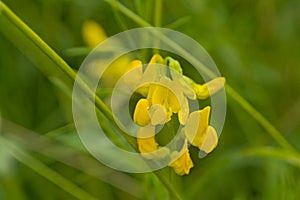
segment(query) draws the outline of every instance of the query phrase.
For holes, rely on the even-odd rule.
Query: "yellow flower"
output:
[[[133,118],[134,122],[140,126],[145,126],[150,124],[156,126],[154,125],[163,124],[167,121],[167,113],[164,107],[160,104],[156,104],[149,106],[150,104],[148,100],[146,99],[140,99],[136,105],[134,112]]]
[[[222,77],[214,79],[203,85],[198,84],[189,78],[183,75],[182,69],[179,62],[170,57],[163,59],[159,54],[153,56],[145,70],[143,72],[141,61],[133,61],[130,65],[129,69],[135,69],[126,82],[133,88],[140,86],[136,91],[145,97],[139,100],[135,108],[133,118],[135,123],[141,126],[138,132],[138,136],[137,141],[139,150],[143,156],[148,159],[161,158],[168,155],[171,160],[169,166],[174,168],[174,171],[179,175],[189,174],[190,170],[193,166],[188,147],[188,142],[197,147],[203,152],[210,153],[218,145],[218,136],[215,129],[209,125],[210,109],[210,105],[201,110],[190,113],[189,108],[189,103],[188,99],[204,99],[209,97],[224,87],[225,79]],[[168,123],[176,112],[178,115],[178,120],[183,127],[185,143],[179,153],[177,150],[171,153],[169,148],[159,146],[155,139],[155,129],[156,125]],[[168,68],[157,65],[150,64],[166,64]],[[159,152],[160,148],[164,150]]]
[[[104,41],[107,37],[103,28],[96,22],[92,20],[88,20],[84,22],[82,28],[82,36],[85,43],[89,46],[93,48],[93,47],[97,46],[100,42]]]
[[[140,126],[145,126],[149,124],[150,120],[149,111],[148,113],[149,106],[149,102],[145,99],[140,99],[137,104],[135,110],[133,118],[134,118],[134,122]]]
[[[207,153],[209,153],[217,146],[218,142],[218,137],[216,132],[214,128],[208,124],[209,120],[210,110],[210,106],[208,106],[201,110],[195,111],[191,113],[186,123],[185,128],[185,133],[187,138],[192,145],[197,147],[201,150]]]
[[[150,126],[140,127],[137,134],[137,138],[138,148],[144,158],[149,159],[157,159],[164,158],[170,154],[170,150],[166,147],[159,147],[158,144],[155,139],[155,126],[149,125]]]
[[[162,108],[164,108],[166,114],[166,118],[165,123],[171,120],[171,115],[172,117],[173,113],[178,113],[179,122],[184,125],[188,116],[189,110],[188,101],[185,95],[179,82],[173,81],[166,77],[162,77],[159,82],[158,84],[152,83],[154,84],[150,84],[147,99],[148,100],[150,105],[162,105]]]
[[[224,77],[219,77],[209,81],[209,82],[202,85],[200,84],[192,83],[191,85],[196,93],[198,99],[205,99],[209,97],[217,92],[224,87],[226,80]]]
[[[136,87],[141,86],[134,92],[136,92],[146,97],[148,93],[149,85],[150,87],[150,82],[155,82],[157,78],[157,73],[161,71],[161,67],[154,64],[161,64],[163,63],[163,59],[159,54],[155,54],[151,59],[148,65],[144,71],[143,72],[142,63],[140,60],[135,60],[129,63],[129,64],[126,68],[126,72],[131,71],[124,78],[124,80],[126,84],[129,88],[135,89]],[[147,84],[142,84],[145,83]]]
[[[115,60],[107,67],[103,73],[101,80],[101,85],[105,87],[113,87],[123,74],[140,64],[141,67],[141,63],[135,62],[130,62],[128,55],[124,55]],[[83,23],[82,28],[82,37],[85,44],[91,48],[93,48],[106,39],[107,39],[107,36],[104,29],[103,30],[102,26],[95,21],[91,20],[87,20]],[[107,59],[106,61],[103,57],[103,59],[97,60],[93,68],[89,69],[92,76],[100,74],[103,70],[102,66],[106,64]],[[114,49],[114,45],[110,46],[109,46],[104,50],[107,51]],[[118,42],[116,40],[115,42],[115,46],[118,46]]]
[[[140,152],[143,153],[148,153],[156,151],[158,147],[158,145],[155,140],[154,135],[155,137],[155,126],[148,126],[146,127],[141,127],[138,132],[137,137],[138,147]]]
[[[195,93],[185,80],[184,80],[180,74],[172,72],[173,76],[173,80],[172,80],[166,76],[166,69],[158,65],[150,65],[153,64],[161,64],[165,61],[163,59],[159,54],[155,54],[151,59],[147,68],[142,73],[141,62],[137,61],[132,62],[131,65],[136,67],[131,67],[131,69],[136,68],[130,76],[126,77],[126,83],[133,88],[137,85],[142,81],[147,82],[151,82],[139,88],[135,91],[145,96],[148,102],[148,109],[144,109],[142,110],[136,107],[134,114],[134,120],[137,124],[141,126],[145,126],[145,123],[139,123],[137,118],[140,116],[142,117],[142,111],[144,111],[144,115],[150,115],[150,120],[152,125],[163,124],[171,120],[173,113],[178,113],[179,122],[183,125],[188,117],[189,109],[187,97],[195,98],[196,97]],[[172,63],[173,68],[178,65],[177,61],[170,61],[171,58],[168,57],[168,62]]]
[[[165,110],[165,113],[167,113],[167,118],[166,122],[170,121],[173,113],[177,113],[180,109],[180,106],[176,96],[175,95],[172,91],[164,86],[159,84],[151,84],[149,87],[149,92],[147,98],[151,105],[162,105]],[[171,81],[166,78],[165,77],[166,81]]]
[[[149,153],[153,152],[157,150],[158,145],[155,140],[154,136],[152,136],[148,138],[139,138],[138,141],[138,146],[139,150],[142,154]]]
[[[180,157],[170,163],[169,166],[174,168],[174,170],[178,175],[182,175],[189,174],[191,168],[194,166],[190,156],[189,151],[187,147],[187,141],[186,141],[183,148],[182,149],[180,153],[181,154]]]
[[[100,79],[101,83],[104,87],[112,88],[120,78],[120,77],[128,71],[128,69],[130,61],[128,57],[128,56],[125,55],[118,58],[108,66],[105,70],[102,75],[102,78]],[[101,65],[103,65],[103,63],[100,62],[96,64],[100,67],[99,68],[98,70],[102,71]],[[104,64],[106,62],[106,60],[104,60]]]

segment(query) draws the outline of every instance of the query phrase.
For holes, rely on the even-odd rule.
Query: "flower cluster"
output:
[[[135,90],[135,91],[143,96],[137,103],[134,110],[133,119],[136,124],[140,126],[137,135],[138,148],[142,155],[147,159],[169,156],[170,158],[169,166],[174,168],[175,172],[180,175],[189,174],[190,170],[193,166],[193,162],[191,159],[188,148],[189,144],[199,148],[202,152],[209,153],[217,146],[218,138],[216,131],[209,123],[210,112],[211,108],[208,106],[200,110],[190,111],[189,100],[202,100],[208,98],[222,88],[226,79],[222,77],[216,78],[204,84],[198,84],[188,77],[184,75],[179,62],[170,57],[162,58],[159,54],[155,54],[151,59],[144,70],[140,60],[130,61],[129,57],[121,57],[116,61],[104,72],[103,77],[102,84],[108,87],[112,87],[123,74],[131,70],[131,75],[127,77],[126,84],[133,88],[139,83],[147,83]],[[173,151],[165,147],[160,147],[155,138],[155,130],[156,126],[165,124],[171,121],[173,116],[178,116],[178,121],[182,127],[181,132],[183,136],[183,142],[179,151]],[[83,23],[82,32],[83,40],[87,46],[93,48],[107,38],[104,30],[96,21],[88,20]],[[156,153],[159,148],[165,151],[160,151],[160,155]],[[93,70],[92,74],[96,73]]]
[[[154,153],[160,148],[155,138],[155,126],[167,123],[171,120],[173,115],[177,114],[179,123],[183,126],[182,131],[184,134],[184,142],[179,152],[171,152],[166,149],[166,153],[170,155],[171,160],[169,166],[174,168],[175,172],[180,175],[189,174],[190,169],[194,166],[189,153],[188,144],[198,147],[202,151],[209,153],[217,146],[218,140],[218,136],[214,128],[209,125],[210,110],[210,106],[191,112],[189,106],[189,99],[193,100],[198,99],[206,99],[223,87],[225,82],[225,77],[216,78],[207,83],[202,85],[196,83],[191,79],[183,75],[179,62],[170,57],[163,59],[160,55],[155,54],[144,71],[141,69],[142,62],[137,60],[133,61],[129,67],[131,69],[137,67],[141,67],[136,72],[135,79],[143,80],[147,78],[149,82],[135,91],[143,95],[143,98],[139,99],[135,107],[133,118],[134,122],[140,126],[137,136],[138,149],[146,159],[161,156]],[[128,80],[131,81],[139,81],[137,80]],[[151,64],[154,64],[152,68]],[[179,157],[174,155],[180,155]]]

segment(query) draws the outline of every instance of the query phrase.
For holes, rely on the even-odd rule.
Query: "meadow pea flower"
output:
[[[159,54],[155,54],[151,59],[148,65],[144,71],[143,70],[143,65],[141,61],[139,60],[134,60],[130,62],[126,68],[127,73],[129,71],[131,72],[125,76],[124,79],[125,82],[128,87],[133,89],[140,85],[143,81],[144,83],[155,82],[158,77],[157,73],[162,69],[156,65],[150,65],[153,64],[163,64],[163,59]],[[135,92],[139,93],[145,97],[147,96],[150,84],[145,84],[138,88]]]
[[[92,48],[96,47],[100,42],[104,41],[107,37],[105,32],[101,25],[96,22],[92,20],[87,20],[83,23],[82,28],[82,36],[85,43]]]
[[[144,96],[138,102],[135,107],[133,117],[134,122],[140,126],[137,137],[138,149],[146,159],[151,159],[161,157],[157,152],[158,149],[165,148],[164,155],[169,154],[170,161],[169,166],[173,168],[178,175],[190,174],[190,169],[194,166],[189,153],[188,144],[198,147],[202,152],[209,153],[214,150],[218,143],[218,136],[215,129],[209,125],[209,120],[211,107],[207,106],[204,108],[190,113],[189,103],[189,99],[197,99],[201,100],[209,97],[224,87],[225,79],[222,77],[214,79],[205,84],[198,84],[188,77],[184,75],[179,62],[170,57],[162,58],[159,54],[155,54],[151,59],[147,66],[143,71],[141,61],[136,60],[131,63],[130,69],[135,69],[132,78],[131,75],[127,81],[133,88],[142,82],[147,83],[135,90]],[[155,138],[155,126],[167,123],[171,121],[173,116],[177,116],[182,128],[184,140],[184,144],[180,151],[172,151],[166,147],[160,147]],[[155,63],[162,64],[168,67],[163,67],[159,65],[150,66]],[[177,158],[173,157],[179,153],[181,155]]]
[[[124,55],[115,60],[114,62],[110,64],[103,73],[101,81],[101,85],[105,87],[112,88],[115,84],[120,78],[123,75],[129,70],[133,67],[135,67],[130,64],[129,64],[131,59],[126,55]],[[82,25],[82,37],[84,44],[90,48],[94,48],[100,43],[107,39],[107,36],[104,29],[100,24],[93,20],[88,20],[84,21]],[[91,76],[94,76],[99,74],[99,72],[102,72],[102,67],[105,63],[106,65],[106,61],[103,57],[103,59],[97,60],[95,62],[95,67],[91,68],[90,71]],[[101,50],[109,52],[114,50],[115,46],[118,46],[118,41],[115,41],[116,45],[109,46],[105,49],[101,49]]]
[[[162,67],[158,65],[147,67],[143,73],[141,72],[141,62],[135,61],[130,64],[137,67],[140,67],[138,70],[134,70],[134,74],[130,76],[126,81],[129,85],[133,85],[134,82],[147,79],[150,83],[143,87],[139,88],[136,92],[145,95],[147,102],[144,100],[140,100],[137,105],[134,112],[134,121],[139,125],[144,126],[148,124],[141,124],[139,121],[137,116],[141,116],[141,110],[140,103],[143,102],[143,105],[147,105],[147,109],[143,109],[145,115],[150,115],[150,120],[152,125],[163,124],[170,121],[173,114],[178,112],[178,117],[181,124],[184,124],[188,116],[189,109],[188,102],[187,98],[185,94],[186,85],[183,86],[181,82],[176,79],[172,80],[166,76],[166,70],[162,69]],[[161,64],[165,62],[161,56],[156,53],[151,59],[149,64],[157,63]],[[195,95],[193,92],[192,99]]]
[[[147,104],[147,109],[142,110],[148,114],[150,113],[151,121],[153,125],[163,124],[170,121],[173,114],[178,112],[178,117],[181,124],[184,124],[187,119],[189,110],[188,101],[183,92],[181,87],[180,87],[179,83],[173,81],[166,77],[162,77],[158,83],[150,83],[148,90],[147,98],[139,101],[135,109],[134,114],[134,120],[137,124],[142,125],[139,124],[137,116],[141,116],[140,111],[141,111],[140,106],[140,101],[143,102],[143,106]]]
[[[192,83],[191,85],[193,88],[196,94],[198,99],[205,99],[209,97],[217,92],[222,88],[223,88],[226,81],[227,80],[223,77],[219,77],[209,81],[209,82],[202,85],[200,84]]]
[[[176,159],[169,164],[170,167],[173,167],[174,171],[179,175],[183,175],[188,174],[190,173],[190,169],[194,166],[190,156],[188,147],[187,146],[187,140],[185,140],[185,144],[184,144],[182,149],[180,153],[181,154],[179,158]],[[175,151],[174,153],[176,153]]]
[[[211,126],[209,126],[209,124],[210,106],[208,106],[204,108],[204,109],[192,112],[189,116],[189,117],[185,126],[185,133],[187,138],[192,145],[198,147],[198,148],[206,153],[210,153],[217,145],[218,141],[218,137],[216,132],[214,128]],[[194,133],[196,129],[196,134],[194,134]]]
[[[148,126],[142,127],[138,130],[137,137],[138,148],[144,158],[149,159],[156,159],[165,158],[170,155],[170,150],[166,147],[160,147],[156,141],[155,138],[155,126],[150,125]]]
[[[167,117],[166,122],[170,121],[173,111],[177,113],[180,108],[179,104],[177,100],[177,99],[173,93],[169,91],[169,89],[159,84],[151,84],[149,87],[149,92],[147,98],[148,102],[152,105],[159,105],[163,106],[161,108],[166,112],[163,112],[167,114]]]

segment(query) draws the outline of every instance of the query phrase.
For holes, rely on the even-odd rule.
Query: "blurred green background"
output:
[[[46,56],[40,56],[38,48],[31,47],[29,42],[18,34],[16,30],[0,12],[0,112],[2,120],[2,133],[0,143],[0,199],[75,199],[79,197],[83,199],[93,198],[98,199],[172,199],[165,188],[153,174],[129,174],[116,171],[97,162],[86,152],[78,140],[72,121],[71,102],[69,98],[64,76],[54,77],[53,65]],[[184,33],[196,40],[205,48],[214,60],[221,73],[232,87],[271,122],[296,149],[300,152],[300,0],[294,0],[177,0],[171,1],[163,0],[162,5],[162,16],[161,25]],[[228,96],[228,108],[226,122],[217,149],[204,159],[197,159],[197,150],[192,148],[191,153],[195,165],[190,174],[186,176],[172,178],[180,195],[185,199],[300,199],[300,157],[279,146],[270,136],[236,101]],[[82,25],[85,20],[92,19],[101,24],[108,36],[140,26],[104,1],[94,0],[6,0],[2,1],[27,24],[73,68],[78,69],[86,54],[76,52],[85,46],[81,33]],[[124,0],[119,2],[153,25],[156,11],[154,0]]]

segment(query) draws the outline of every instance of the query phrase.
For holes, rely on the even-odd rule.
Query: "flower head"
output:
[[[183,72],[179,62],[170,57],[163,59],[160,55],[156,54],[152,58],[145,70],[142,70],[141,62],[137,61],[131,62],[131,69],[136,69],[133,74],[126,82],[134,87],[146,81],[147,83],[135,91],[145,96],[140,99],[136,105],[133,116],[134,122],[140,126],[138,133],[138,137],[137,141],[139,150],[145,158],[150,159],[161,157],[157,152],[161,148],[157,142],[155,136],[155,126],[167,123],[171,121],[174,115],[178,116],[178,121],[182,127],[184,143],[180,149],[172,151],[165,146],[164,155],[169,154],[170,161],[169,166],[174,168],[174,171],[179,175],[189,174],[192,167],[194,166],[189,153],[188,144],[198,147],[202,152],[209,153],[218,145],[218,136],[215,129],[209,124],[209,120],[211,107],[208,106],[200,110],[194,111],[190,113],[189,99],[204,99],[209,97],[222,88],[225,82],[225,78],[216,78],[207,83],[202,85],[196,83],[191,79],[183,75]],[[150,64],[161,64],[163,63],[169,67],[167,68],[157,65]],[[141,136],[147,134],[146,138]]]

